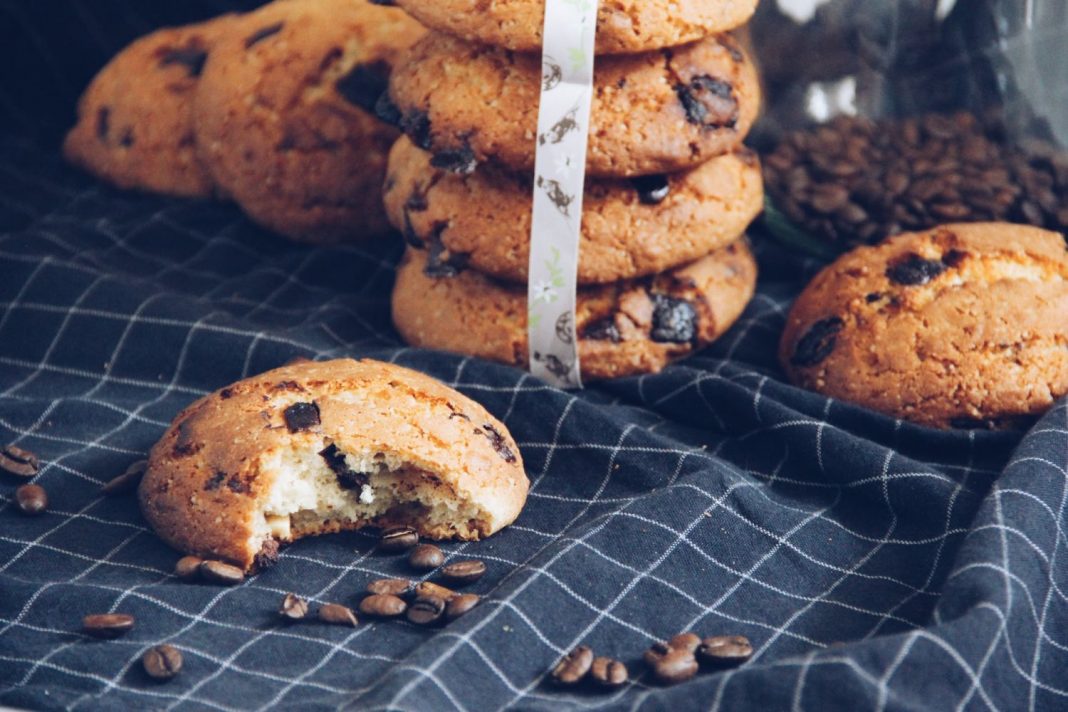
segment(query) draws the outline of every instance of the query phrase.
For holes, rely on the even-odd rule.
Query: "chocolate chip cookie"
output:
[[[423,28],[399,9],[379,6],[366,0],[305,0],[272,3],[244,17],[232,27],[206,63],[195,103],[200,155],[218,186],[256,222],[295,239],[326,244],[376,235],[389,229],[380,201],[388,149],[398,134],[373,116],[373,106],[387,84],[389,72],[400,53],[423,34]]]
[[[823,271],[802,293],[791,312],[781,344],[781,361],[792,381],[802,387],[924,425],[942,428],[1000,428],[1017,426],[1042,413],[1068,391],[1068,255],[1062,235],[1022,225],[983,223],[944,226],[925,232],[900,235],[880,245],[853,250]]]
[[[693,2],[671,2],[663,0],[618,0],[614,2],[602,2],[598,12],[596,50],[600,54],[639,52],[675,46],[739,27],[748,22],[755,10],[757,0],[724,0]],[[490,3],[473,0],[395,0],[398,4],[427,26],[466,39],[524,52],[541,51],[545,0],[500,0]]]
[[[595,68],[595,86],[587,162],[591,177],[630,177],[674,172],[691,168],[738,147],[759,111],[760,89],[753,65],[730,35],[720,35],[679,47],[652,52],[598,58]],[[536,141],[549,141],[577,127],[573,117],[566,116],[544,135],[537,136],[537,109],[543,82],[559,81],[551,63],[543,67],[540,57],[467,42],[441,33],[431,33],[413,47],[392,75],[388,100],[381,103],[379,115],[400,125],[416,145],[432,153],[434,166],[459,173],[471,173],[479,162],[491,160],[528,173],[533,168]]]
[[[64,154],[68,160],[100,178],[122,188],[143,190],[188,197],[209,197],[214,189],[212,179],[197,157],[193,113],[193,97],[206,61],[216,42],[233,25],[236,16],[227,15],[205,23],[160,30],[137,40],[113,58],[96,76],[79,101],[77,123],[67,135],[64,145]]]
[[[503,424],[475,402],[425,375],[386,362],[343,360],[295,363],[233,384],[200,399],[181,412],[152,451],[139,491],[141,508],[148,522],[165,541],[183,552],[228,561],[248,571],[262,568],[275,562],[280,545],[307,536],[371,526],[406,526],[426,537],[474,540],[489,536],[514,521],[523,507],[529,486],[518,447]]]
[[[655,273],[694,260],[737,239],[764,206],[760,167],[755,154],[741,147],[687,172],[630,179],[601,179],[588,181],[584,201],[578,282],[603,283]],[[392,224],[403,232],[410,244],[422,248],[433,247],[464,258],[477,270],[511,281],[526,282],[528,269],[533,185],[531,178],[486,163],[472,174],[463,177],[431,166],[432,156],[402,137],[391,151],[385,190],[385,205]]]
[[[755,261],[743,239],[686,266],[646,278],[581,288],[578,297],[576,322],[583,379],[594,380],[657,372],[674,360],[690,354],[717,339],[738,319],[754,293],[757,269]],[[527,287],[500,282],[479,273],[436,260],[434,251],[409,250],[399,269],[392,303],[394,324],[409,345],[468,354],[525,368],[528,364]]]

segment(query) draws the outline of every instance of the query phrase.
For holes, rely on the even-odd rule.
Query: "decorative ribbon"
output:
[[[560,388],[582,388],[575,318],[578,265],[590,114],[593,95],[594,45],[598,0],[546,0],[542,68],[542,79],[537,138],[528,291],[528,330],[531,373]]]

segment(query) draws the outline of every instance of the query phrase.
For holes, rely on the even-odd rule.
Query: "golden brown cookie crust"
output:
[[[197,156],[193,114],[193,98],[204,64],[216,41],[235,21],[236,15],[227,15],[204,23],[159,30],[137,40],[119,53],[97,74],[79,101],[77,123],[66,136],[64,154],[68,160],[100,178],[124,189],[135,189],[185,197],[211,197],[214,183]]]
[[[667,2],[659,0],[604,0],[599,7],[595,51],[600,54],[633,53],[672,47],[737,28],[748,22],[755,10],[757,0],[688,0]],[[535,52],[541,50],[544,21],[544,0],[499,0],[489,3],[478,0],[396,0],[398,4],[427,26],[466,39],[524,52]]]
[[[269,463],[295,450],[310,452],[313,459],[326,441],[346,452],[388,452],[412,464],[398,486],[433,488],[455,501],[475,502],[485,518],[472,527],[470,521],[429,522],[402,509],[368,521],[316,520],[302,531],[293,523],[295,536],[389,524],[411,525],[430,538],[481,538],[513,522],[524,504],[528,486],[518,448],[505,427],[478,404],[428,376],[392,364],[344,359],[325,362],[305,362],[279,368],[234,384],[202,398],[183,410],[153,449],[139,493],[142,511],[156,532],[171,545],[184,552],[227,560],[248,570],[269,563],[261,559],[277,550],[277,537],[262,536],[264,503],[282,475]],[[288,424],[286,409],[297,403],[314,404],[319,422],[293,433]]]
[[[730,35],[720,35],[683,46],[641,54],[598,58],[595,69],[595,86],[587,162],[591,177],[625,177],[673,172],[691,168],[739,146],[760,110],[760,88],[754,67]],[[399,123],[418,146],[434,153],[437,163],[458,171],[473,169],[476,163],[492,160],[525,172],[533,168],[542,67],[540,58],[467,42],[439,33],[431,33],[413,47],[391,77],[390,94]]]
[[[752,297],[758,268],[744,239],[686,266],[644,279],[580,288],[576,319],[582,375],[588,381],[661,371],[670,362],[688,355],[717,339],[737,320]],[[413,346],[463,353],[525,368],[528,364],[527,317],[527,288],[501,282],[467,269],[454,277],[436,278],[426,275],[427,252],[409,249],[400,267],[393,296],[393,322],[407,343]],[[692,316],[692,338],[677,341],[669,326],[673,308]]]
[[[653,179],[656,186],[667,185],[667,194],[657,202],[643,196],[642,182],[617,179],[588,180],[584,202],[578,279],[581,284],[604,283],[651,274],[692,261],[738,239],[763,207],[763,190],[759,163],[754,153],[742,147],[689,171]],[[524,283],[527,279],[533,186],[530,178],[486,164],[470,175],[460,176],[432,167],[430,154],[417,148],[404,136],[391,151],[384,198],[390,221],[414,244],[440,243],[451,253],[463,255],[476,270],[504,279]]]
[[[925,425],[936,427],[1005,427],[1041,413],[1068,390],[1068,255],[1062,235],[1022,225],[988,223],[944,226],[927,232],[899,235],[878,246],[856,249],[821,272],[799,297],[789,317],[779,356],[792,381],[803,387]]]
[[[398,133],[373,117],[373,106],[398,55],[423,34],[423,28],[399,9],[379,6],[364,0],[303,0],[272,3],[243,17],[219,45],[204,70],[195,105],[200,154],[217,184],[256,222],[294,239],[319,243],[333,243],[381,234],[389,228],[380,202],[387,152]]]

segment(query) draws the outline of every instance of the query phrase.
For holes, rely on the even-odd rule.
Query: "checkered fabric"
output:
[[[253,227],[232,207],[115,192],[61,164],[47,122],[14,118],[74,97],[59,92],[27,109],[0,92],[0,116],[10,128],[0,140],[0,439],[38,452],[52,507],[43,517],[22,517],[12,503],[15,480],[0,476],[0,703],[17,707],[88,709],[333,709],[470,710],[587,708],[753,710],[1068,709],[1068,567],[1063,553],[1068,489],[1068,405],[1062,402],[1027,434],[928,431],[789,387],[775,362],[776,345],[790,300],[816,268],[757,239],[762,271],[760,292],[740,323],[714,347],[656,376],[626,379],[573,394],[553,390],[517,370],[463,357],[403,348],[389,322],[388,297],[399,240],[326,251],[294,246]],[[507,424],[521,447],[533,490],[517,524],[484,543],[445,545],[449,559],[479,558],[489,573],[472,587],[485,601],[460,620],[432,631],[401,622],[363,622],[354,630],[311,623],[284,625],[274,615],[284,594],[353,605],[370,579],[411,575],[401,558],[376,555],[371,534],[351,533],[298,542],[284,550],[279,565],[233,589],[180,582],[170,573],[177,556],[147,529],[133,498],[101,498],[99,486],[145,454],[179,409],[200,395],[295,357],[371,356],[425,371],[478,400]],[[651,643],[684,630],[749,636],[757,651],[751,664],[671,688],[654,685],[640,660]],[[560,656],[581,642],[629,664],[629,684],[611,693],[553,687],[545,674]],[[52,26],[33,33],[62,7],[84,27],[106,27],[94,12],[134,3],[25,3],[0,0],[0,29],[18,15],[19,47],[47,47]],[[185,657],[184,672],[166,685],[149,681],[138,661],[148,646],[173,643]],[[78,631],[84,613],[113,611],[136,615],[136,629],[116,641],[95,641]],[[77,77],[81,64],[68,57],[63,67]],[[43,78],[63,68],[37,68]]]

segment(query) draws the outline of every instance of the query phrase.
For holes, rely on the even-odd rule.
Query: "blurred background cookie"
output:
[[[381,203],[381,188],[388,151],[397,131],[376,119],[372,110],[400,53],[423,34],[424,29],[401,10],[362,0],[285,0],[268,5],[236,22],[205,66],[195,105],[200,155],[220,190],[236,201],[252,220],[294,239],[327,244],[376,235],[389,229]]]
[[[1061,235],[1028,226],[999,223],[947,225],[927,232],[903,234],[875,247],[863,247],[850,252],[821,272],[799,297],[791,312],[781,344],[780,359],[791,379],[796,385],[918,423],[941,428],[1005,428],[1027,423],[1068,392],[1068,256]]]
[[[212,179],[198,158],[192,108],[194,94],[206,61],[216,42],[236,22],[236,15],[227,15],[201,24],[159,30],[136,41],[121,52],[94,78],[79,102],[77,123],[65,138],[64,151],[66,158],[94,175],[119,187],[190,197],[209,197],[213,189]]]

